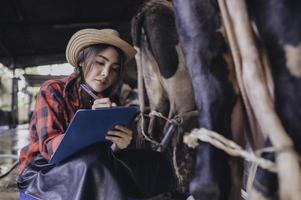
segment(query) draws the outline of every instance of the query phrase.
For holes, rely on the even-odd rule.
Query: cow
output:
[[[188,68],[191,76],[194,90],[195,98],[199,113],[199,126],[218,132],[227,138],[235,140],[242,135],[242,126],[241,103],[236,81],[233,72],[233,64],[229,56],[229,50],[224,37],[218,7],[215,1],[208,0],[198,1],[188,1],[174,0],[173,2],[180,41]],[[209,144],[205,143],[201,143],[197,150],[196,164],[193,178],[190,184],[190,191],[195,199],[208,199],[212,200],[223,199],[238,199],[240,192],[240,179],[235,179],[230,177],[241,176],[242,171],[238,164],[233,166],[234,161],[229,158],[226,154],[218,150]]]
[[[187,70],[182,51],[179,45],[179,41],[175,25],[175,20],[173,10],[170,2],[162,0],[157,1],[150,1],[145,4],[132,19],[132,37],[134,46],[137,51],[136,59],[138,70],[142,71],[144,86],[139,86],[145,88],[149,103],[150,111],[156,111],[169,119],[166,121],[160,117],[151,116],[148,123],[147,133],[156,143],[160,143],[159,148],[170,156],[171,163],[173,161],[176,177],[178,178],[177,191],[182,194],[187,190],[190,176],[192,171],[191,168],[194,164],[194,151],[183,144],[183,133],[189,131],[193,128],[197,127],[197,115],[191,79]],[[151,147],[157,149],[158,145],[150,145]]]
[[[225,51],[229,48],[224,36],[219,7],[216,0],[205,0],[201,1],[193,0],[189,1],[173,0],[177,27],[180,41],[193,84],[197,106],[199,111],[199,126],[216,131],[231,139],[231,133],[228,122],[230,116],[223,115],[223,109],[228,109],[227,113],[231,113],[234,95],[231,91],[231,85],[227,79],[229,71],[227,71],[222,57]],[[254,25],[257,29],[257,47],[264,47],[271,67],[272,82],[274,86],[273,92],[274,96],[274,110],[278,115],[284,128],[294,143],[294,150],[300,154],[300,127],[301,114],[299,106],[301,101],[301,72],[301,64],[300,60],[301,54],[300,46],[301,36],[301,2],[284,0],[277,1],[269,0],[265,1],[255,0],[247,0],[247,8]],[[228,178],[229,170],[226,156],[219,152],[210,145],[202,143],[198,148],[197,157],[194,176],[190,184],[190,191],[196,199],[230,199],[230,190],[231,184]],[[261,198],[275,198],[277,186],[275,175],[269,174],[264,170],[258,169],[253,187],[262,194]],[[225,119],[226,128],[221,130],[221,119]],[[270,145],[275,138],[267,138],[265,145]],[[251,135],[250,141],[254,141],[255,135]],[[259,113],[264,117],[268,113]],[[284,149],[279,154],[288,151]],[[274,157],[270,153],[267,157]],[[257,146],[253,142],[252,147]],[[253,103],[253,110],[256,110]],[[229,12],[237,12],[233,10]]]
[[[301,154],[301,146],[299,142],[301,139],[301,110],[300,106],[301,98],[301,28],[301,2],[297,0],[282,0],[278,1],[268,0],[264,1],[254,0],[256,1],[246,0],[247,6],[250,17],[256,26],[260,37],[261,45],[265,47],[270,64],[274,87],[274,107],[286,132],[290,137],[294,144],[294,148],[299,155]],[[254,188],[267,198],[277,198],[277,192],[278,186],[276,174],[272,174],[260,168],[257,173]],[[266,157],[274,157],[274,155],[267,154]],[[294,197],[298,199],[300,197]]]

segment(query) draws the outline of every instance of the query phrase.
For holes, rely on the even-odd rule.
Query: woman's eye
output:
[[[119,65],[115,65],[111,67],[113,68],[111,69],[115,70],[119,70],[120,66]]]
[[[103,62],[96,61],[97,64],[101,65],[105,65],[105,63]]]

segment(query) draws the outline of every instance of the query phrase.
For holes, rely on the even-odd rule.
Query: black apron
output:
[[[37,199],[62,200],[104,199],[117,200],[127,199],[127,197],[140,198],[146,198],[170,191],[174,188],[175,181],[172,168],[168,160],[161,153],[153,151],[133,149],[122,150],[114,153],[109,146],[103,145],[93,145],[72,156],[64,162],[57,166],[48,163],[48,161],[40,156],[38,156],[26,167],[21,175],[17,179],[18,186],[20,191]]]

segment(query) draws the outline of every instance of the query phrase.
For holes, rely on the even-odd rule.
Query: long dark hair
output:
[[[80,104],[80,108],[91,108],[91,107],[93,103],[94,99],[79,87],[80,83],[84,83],[85,81],[84,77],[86,76],[89,71],[90,71],[93,64],[94,60],[88,58],[94,57],[100,52],[109,47],[112,47],[116,49],[118,53],[119,57],[120,68],[119,75],[115,83],[114,83],[108,88],[102,92],[102,96],[106,97],[110,97],[112,101],[116,102],[118,104],[118,98],[120,91],[120,90],[122,83],[122,77],[124,65],[124,55],[122,51],[120,49],[110,45],[106,44],[95,44],[97,45],[92,45],[80,51],[78,58],[78,65],[76,68],[75,72],[78,73],[78,77],[76,81],[76,86],[78,89],[79,98]]]

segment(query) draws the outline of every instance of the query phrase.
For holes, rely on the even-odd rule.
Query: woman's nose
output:
[[[106,77],[107,75],[107,73],[103,70],[101,73],[102,78],[103,77]]]
[[[105,67],[102,71],[101,73],[101,77],[104,78],[106,78],[108,76],[109,72],[109,67]]]

